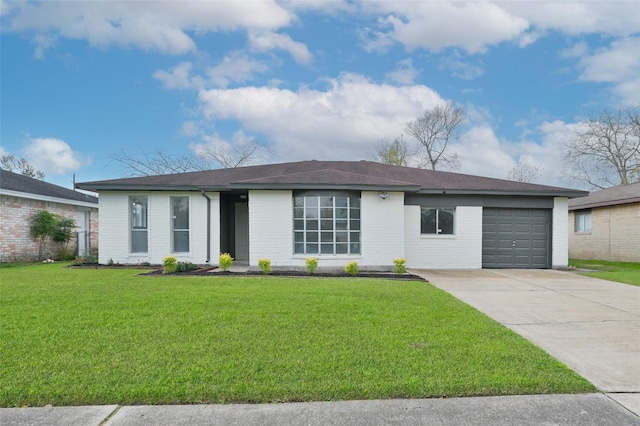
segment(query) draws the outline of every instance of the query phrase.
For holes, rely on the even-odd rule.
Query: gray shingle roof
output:
[[[574,210],[590,208],[610,206],[623,204],[640,203],[640,183],[634,183],[636,184],[621,185],[596,191],[591,193],[587,196],[573,199],[569,201],[569,210]]]
[[[38,195],[74,201],[98,204],[98,198],[49,183],[1,169],[0,170],[0,188],[6,190]]]
[[[218,191],[248,189],[328,189],[332,188],[382,190],[427,193],[490,194],[533,195],[577,197],[585,195],[585,192],[570,189],[447,172],[396,166],[367,161],[313,161],[305,161],[185,173],[78,183],[76,187],[96,191],[107,190],[197,190]]]

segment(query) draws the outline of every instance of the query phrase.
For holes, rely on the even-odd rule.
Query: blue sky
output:
[[[640,104],[640,1],[485,2],[311,1],[115,2],[22,2],[1,0],[1,151],[24,157],[46,173],[46,181],[70,187],[73,172],[79,182],[128,176],[128,172],[108,157],[118,152],[160,149],[174,155],[245,144],[253,138],[269,145],[273,154],[267,161],[372,159],[377,140],[402,136],[407,123],[431,108],[451,100],[466,109],[467,117],[459,141],[450,147],[462,157],[460,172],[503,178],[519,160],[541,166],[540,183],[577,187],[562,177],[562,143],[586,115],[607,108]]]

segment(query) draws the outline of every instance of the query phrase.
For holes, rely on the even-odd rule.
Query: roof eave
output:
[[[585,196],[589,192],[571,190],[565,191],[561,190],[557,191],[531,190],[532,191],[496,190],[484,190],[434,189],[420,189],[417,194],[462,195],[488,195],[511,196],[528,196],[551,197],[560,197],[575,198]]]
[[[361,191],[378,191],[401,192],[416,192],[421,188],[417,185],[400,186],[396,185],[374,185],[352,184],[316,184],[279,184],[275,183],[261,184],[253,183],[255,184],[238,183],[240,184],[230,184],[229,189],[260,190],[338,190]]]
[[[217,186],[183,185],[144,185],[136,184],[132,185],[122,184],[88,184],[81,183],[76,184],[76,188],[86,190],[97,192],[104,191],[195,191],[199,192],[203,190],[208,191],[216,192],[229,190],[229,187]]]
[[[623,199],[625,200],[608,201],[594,202],[582,204],[570,205],[569,208],[570,211],[584,209],[605,207],[623,205],[627,204],[640,203],[640,197],[635,197],[637,198]]]

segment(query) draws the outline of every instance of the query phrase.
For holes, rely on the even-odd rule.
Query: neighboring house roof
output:
[[[556,196],[577,197],[586,195],[586,192],[563,188],[454,173],[390,165],[368,161],[312,161],[306,161],[184,173],[79,183],[76,187],[92,191],[109,190],[181,190],[220,191],[258,189],[336,189],[395,191],[412,192],[430,194],[485,194]]]
[[[29,177],[1,169],[0,170],[0,193],[4,194],[48,201],[59,202],[70,204],[97,207],[98,201],[98,197],[92,196]]]
[[[640,201],[640,183],[634,183],[636,184],[621,185],[596,191],[591,193],[587,196],[574,199],[569,201],[569,210],[575,210],[618,205],[622,204],[639,203]]]

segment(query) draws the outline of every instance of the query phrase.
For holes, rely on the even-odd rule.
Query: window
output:
[[[147,197],[133,196],[135,197],[130,197],[131,213],[131,253],[144,253],[148,252],[147,214],[148,201]]]
[[[589,210],[587,211],[576,211],[575,214],[575,229],[574,227],[576,233],[586,233],[591,232],[592,226],[592,220],[591,211]]]
[[[341,196],[326,195],[328,196],[294,196],[294,254],[319,254],[324,255],[347,254],[361,254],[360,229],[360,196]]]
[[[421,208],[421,234],[447,235],[451,235],[455,234],[455,208]]]
[[[171,197],[171,201],[173,252],[176,253],[189,251],[189,197]]]

